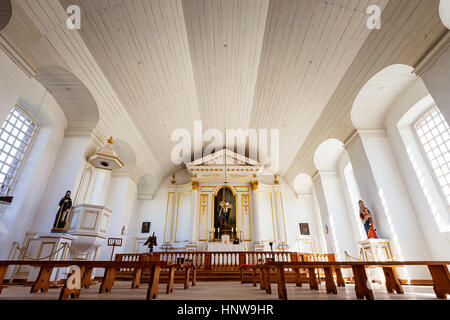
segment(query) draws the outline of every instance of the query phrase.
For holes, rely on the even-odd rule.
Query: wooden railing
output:
[[[295,252],[282,252],[278,251],[270,252],[255,251],[231,252],[191,252],[187,251],[183,252],[169,251],[171,252],[154,252],[150,259],[153,260],[167,261],[169,263],[183,264],[197,266],[200,270],[215,271],[239,271],[241,265],[249,265],[265,263],[269,261],[282,262],[317,261],[334,261],[334,254],[306,254]],[[145,257],[149,257],[149,254],[136,254],[127,253],[123,254],[116,254],[115,261],[144,261]],[[133,271],[129,270],[121,269],[121,271]]]

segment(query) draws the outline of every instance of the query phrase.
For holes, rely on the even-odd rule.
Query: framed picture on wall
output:
[[[301,235],[310,235],[309,224],[307,223],[300,223],[299,226]]]
[[[142,225],[141,233],[150,233],[150,230],[151,222],[143,222]]]

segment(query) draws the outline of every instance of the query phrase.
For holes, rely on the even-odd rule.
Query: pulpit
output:
[[[94,253],[96,249],[106,243],[106,234],[108,229],[111,212],[108,208],[101,206],[83,204],[73,207],[71,214],[70,221],[69,233],[78,237],[73,242],[71,248],[72,258],[82,260],[88,260],[90,254]]]

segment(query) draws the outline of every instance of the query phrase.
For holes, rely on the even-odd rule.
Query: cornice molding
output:
[[[337,172],[335,171],[319,171],[318,174],[322,177],[337,177],[339,176]]]
[[[34,78],[37,73],[37,71],[31,64],[26,61],[14,46],[12,41],[10,41],[6,35],[0,32],[0,47],[5,54],[30,78]]]
[[[419,62],[415,67],[414,72],[417,76],[421,77],[432,68],[439,58],[444,52],[444,51],[448,49],[450,45],[450,31],[447,31],[441,39],[427,53]]]
[[[153,194],[138,194],[137,199],[138,200],[153,200]]]
[[[387,135],[386,130],[382,129],[377,129],[379,130],[358,130],[358,133],[360,137],[387,137]]]
[[[355,144],[358,140],[358,138],[360,138],[359,132],[357,131],[355,131],[344,143],[344,149],[347,150]]]
[[[317,180],[321,180],[320,179],[319,171],[316,171],[312,177],[312,179],[313,183],[319,181]]]
[[[92,141],[97,147],[97,143],[94,138],[90,135],[92,135],[92,130],[90,129],[79,129],[71,128],[65,130],[64,137],[90,137]]]

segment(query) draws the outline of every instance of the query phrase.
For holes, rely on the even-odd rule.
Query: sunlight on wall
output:
[[[331,232],[334,244],[335,249],[335,253],[337,257],[339,260],[343,260],[344,258],[344,257],[341,252],[336,236],[336,230],[334,221],[332,216],[330,215],[329,217]]]
[[[390,236],[391,234],[392,239],[391,239],[396,251],[396,253],[401,262],[405,260],[399,242],[398,236],[393,225],[390,210],[387,204],[383,189],[379,189],[379,195],[389,226]],[[406,267],[403,271],[408,282],[409,285],[410,283],[410,277],[406,269]]]
[[[366,236],[362,223],[360,222],[358,201],[360,200],[360,195],[357,184],[353,169],[350,162],[344,169],[344,174],[348,192],[351,200],[353,212],[353,221],[355,224],[358,231],[359,239],[361,241],[365,240]]]
[[[407,147],[407,153],[415,171],[421,187],[423,191],[426,198],[428,204],[431,210],[435,220],[441,232],[446,232],[450,231],[448,226],[444,223],[438,213],[437,207],[434,203],[429,190],[427,186],[424,178],[423,173],[410,147]]]

